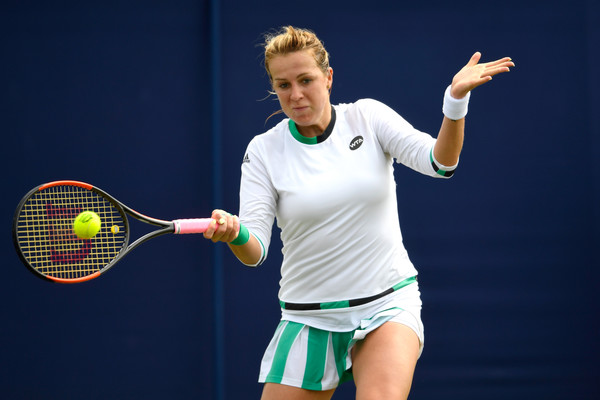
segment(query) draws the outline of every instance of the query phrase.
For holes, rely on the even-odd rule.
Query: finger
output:
[[[234,224],[235,218],[235,217],[231,215],[229,215],[226,222],[223,226],[224,229],[223,234],[221,240],[225,242],[229,242],[233,240],[235,237],[236,233]]]
[[[213,235],[211,239],[214,242],[224,241],[223,237],[225,236],[226,229],[222,228],[224,226],[217,223],[219,222],[215,222],[215,230]]]
[[[487,68],[494,67],[504,66],[505,67],[514,67],[515,65],[511,58],[509,57],[505,57],[505,58],[490,62],[479,64]]]
[[[212,220],[207,229],[203,235],[206,239],[209,239],[215,242],[219,241],[221,235],[218,231],[219,227],[226,221],[223,218],[224,211],[219,209],[212,210],[211,216]]]
[[[480,61],[481,57],[481,53],[479,52],[475,52],[467,64],[467,66],[473,66],[477,64]]]
[[[223,210],[219,209],[214,209],[211,215],[211,217],[214,219],[218,221],[222,218],[227,216],[229,214]]]
[[[203,235],[205,239],[210,239],[212,240],[216,231],[217,227],[216,221],[213,219],[206,230]]]
[[[228,233],[229,229],[228,228],[228,219],[224,212],[220,214],[218,212],[215,219],[214,227],[215,225],[215,231],[212,238],[213,242],[223,241],[227,241]]]
[[[231,216],[231,214],[223,210],[218,209],[213,211],[212,216],[213,219],[216,220],[217,224],[217,229],[221,226],[228,224],[228,220]]]
[[[237,237],[239,230],[239,218],[221,209],[216,209],[212,211],[211,217],[213,220],[204,234],[205,238],[210,239],[214,242],[229,242],[233,240]]]
[[[499,67],[486,69],[482,75],[482,77],[485,77],[490,76],[488,77],[494,76],[500,73],[509,72],[511,68],[503,66],[501,67]]]
[[[504,57],[495,61],[493,62],[497,64],[505,63],[509,63],[514,65],[513,61],[511,57]]]
[[[232,235],[233,233],[231,240],[235,240],[237,237],[239,233],[240,227],[239,217],[238,216],[234,216],[233,219],[233,228]]]

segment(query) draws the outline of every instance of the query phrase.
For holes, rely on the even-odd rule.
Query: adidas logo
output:
[[[247,153],[244,155],[243,162],[242,161],[243,165],[245,163],[249,163],[250,161],[250,159]]]
[[[364,138],[362,136],[358,136],[353,139],[352,140],[349,145],[350,150],[355,150],[359,148],[363,143],[364,142]]]

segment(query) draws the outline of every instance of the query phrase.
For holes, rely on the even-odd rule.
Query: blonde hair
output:
[[[264,54],[264,62],[265,68],[271,82],[272,78],[269,68],[269,64],[272,59],[277,56],[292,53],[297,51],[310,50],[318,66],[324,74],[328,74],[329,68],[329,55],[324,46],[315,33],[307,29],[296,28],[292,26],[286,26],[281,28],[278,32],[267,34],[265,35]]]

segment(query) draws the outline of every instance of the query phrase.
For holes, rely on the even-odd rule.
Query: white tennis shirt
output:
[[[242,167],[240,194],[240,221],[264,244],[264,257],[269,246],[274,218],[281,231],[283,261],[281,267],[279,299],[284,302],[309,303],[339,301],[376,295],[417,273],[403,245],[397,210],[396,185],[393,173],[393,160],[431,177],[441,177],[432,166],[431,152],[436,139],[416,129],[389,107],[375,100],[363,99],[351,104],[334,105],[335,119],[319,141],[301,136],[292,121],[285,119],[267,132],[257,136],[249,143]],[[447,167],[437,164],[441,170],[452,170],[457,166]]]

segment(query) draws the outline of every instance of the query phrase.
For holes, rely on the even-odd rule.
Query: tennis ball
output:
[[[74,221],[73,226],[73,230],[76,236],[82,239],[89,239],[95,236],[99,231],[101,227],[101,220],[99,216],[95,213],[91,211],[84,211],[77,216]]]

